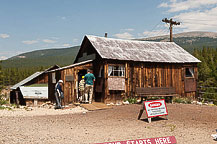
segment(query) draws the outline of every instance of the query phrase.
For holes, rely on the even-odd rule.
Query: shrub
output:
[[[191,102],[191,100],[187,98],[175,98],[173,101],[173,102],[178,103],[190,104]]]
[[[126,101],[127,101],[131,104],[133,104],[137,103],[137,99],[135,98],[127,98]]]

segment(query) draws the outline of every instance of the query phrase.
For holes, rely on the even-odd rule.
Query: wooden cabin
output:
[[[171,87],[175,88],[177,94],[183,97],[188,97],[195,98],[196,94],[197,79],[198,75],[197,63],[200,61],[182,48],[173,42],[153,42],[147,41],[125,40],[94,36],[86,35],[83,40],[79,51],[73,65],[72,65],[54,70],[49,73],[49,97],[54,100],[54,84],[61,78],[64,82],[63,88],[65,97],[64,100],[65,104],[76,102],[79,92],[77,87],[82,75],[86,73],[87,69],[92,69],[96,79],[94,86],[94,100],[99,102],[110,103],[119,103],[128,98],[136,96],[136,87]]]

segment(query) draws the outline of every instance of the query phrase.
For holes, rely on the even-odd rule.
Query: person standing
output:
[[[84,78],[85,82],[85,101],[87,104],[88,100],[88,93],[89,95],[89,104],[93,103],[92,102],[93,89],[95,78],[96,77],[92,74],[90,68],[89,70],[88,68],[87,73]]]
[[[79,97],[80,102],[84,102],[84,95],[85,85],[84,76],[82,76],[82,80],[79,82],[79,86],[80,98]]]
[[[61,100],[64,98],[62,89],[63,81],[61,80],[59,80],[55,86],[55,92],[56,104],[55,109],[61,109],[62,108],[61,104]]]

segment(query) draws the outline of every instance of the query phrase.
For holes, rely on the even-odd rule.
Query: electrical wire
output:
[[[149,32],[146,37],[150,37],[149,36],[153,31],[161,22],[160,20]]]

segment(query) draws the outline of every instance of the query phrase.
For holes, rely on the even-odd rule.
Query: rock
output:
[[[32,111],[34,109],[31,107],[25,107],[25,110],[28,111]]]
[[[123,102],[123,104],[128,105],[129,103],[130,102],[127,101]]]
[[[121,105],[121,103],[116,103],[117,106]]]
[[[211,102],[208,102],[208,104],[213,104],[213,101],[209,101]]]
[[[192,101],[191,104],[197,104],[197,101]]]
[[[197,102],[197,105],[202,105],[202,102]]]
[[[47,101],[46,104],[52,104],[51,101]]]
[[[110,103],[110,105],[114,105],[114,103]]]
[[[208,103],[204,103],[204,105],[208,105]]]
[[[211,137],[212,135],[213,139],[217,141],[217,134],[212,134]]]

